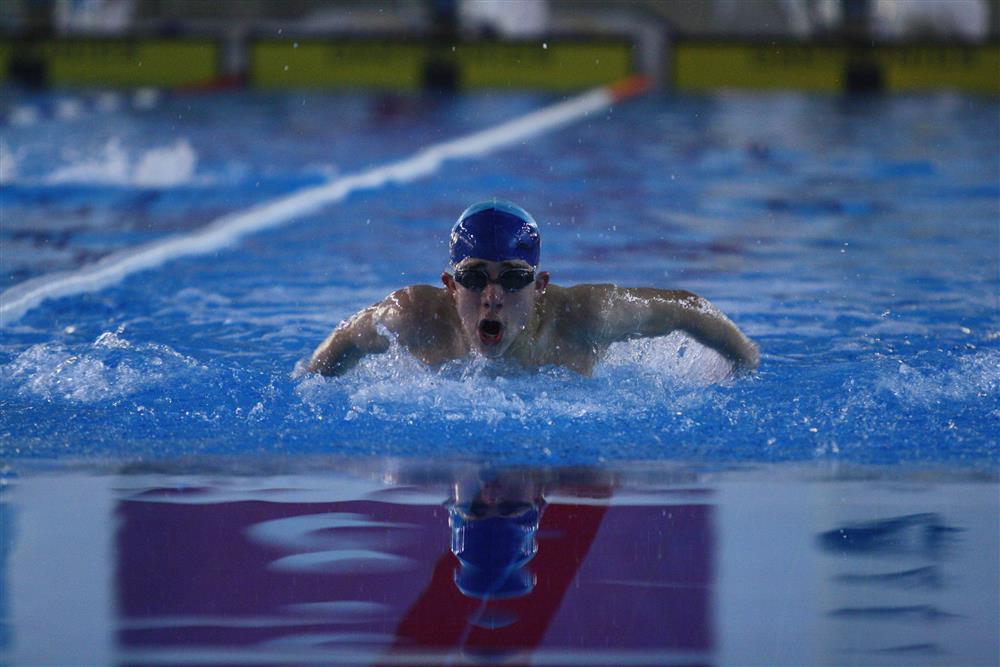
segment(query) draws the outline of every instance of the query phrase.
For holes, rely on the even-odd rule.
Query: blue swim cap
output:
[[[538,267],[540,255],[540,237],[537,224],[528,212],[513,203],[494,199],[473,205],[464,211],[452,229],[450,240],[450,260],[452,267],[469,257],[492,261],[502,261],[516,259],[524,260],[533,267]]]
[[[484,599],[502,599],[522,596],[530,593],[534,585],[534,576],[524,568],[537,552],[536,534],[539,526],[540,512],[538,506],[530,506],[513,516],[494,516],[483,518],[468,518],[455,507],[449,508],[449,521],[452,533],[451,550],[460,563],[455,575],[455,584],[464,595]]]

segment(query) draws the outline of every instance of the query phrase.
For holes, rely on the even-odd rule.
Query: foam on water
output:
[[[133,341],[120,328],[77,343],[71,335],[29,347],[0,368],[0,383],[10,409],[30,430],[8,429],[22,455],[51,456],[55,448],[85,456],[89,448],[144,457],[181,456],[196,452],[294,451],[433,456],[482,455],[501,461],[584,461],[664,457],[737,460],[840,459],[881,463],[923,457],[923,449],[909,439],[914,427],[935,434],[935,457],[993,461],[997,451],[968,427],[971,419],[1000,418],[1000,351],[993,349],[925,356],[916,360],[885,356],[871,359],[867,373],[845,372],[833,393],[812,390],[843,372],[764,357],[762,375],[731,380],[727,361],[681,335],[615,344],[589,378],[556,366],[528,372],[479,358],[452,362],[437,368],[425,366],[394,344],[388,353],[368,357],[343,377],[325,378],[285,368],[255,372],[237,359],[189,356],[160,343]],[[767,402],[756,396],[762,383],[772,387]],[[205,439],[206,423],[218,437]],[[794,383],[777,379],[790,372]]]
[[[69,347],[64,343],[35,344],[18,355],[13,362],[0,368],[0,378],[3,384],[15,388],[20,395],[32,395],[49,401],[58,400],[86,404],[120,399],[151,387],[164,387],[188,373],[207,370],[193,359],[180,354],[167,346],[154,343],[133,344],[123,337],[124,326],[115,331],[103,332],[89,345]]]
[[[889,371],[881,375],[877,388],[890,393],[903,404],[919,407],[931,407],[944,401],[982,400],[997,396],[1000,391],[1000,351],[994,349],[975,352],[957,359],[956,367],[951,368],[918,370],[902,359],[896,359],[894,363],[898,366],[898,373]]]
[[[997,301],[995,103],[972,99],[942,111],[925,97],[864,102],[737,96],[651,99],[527,141],[507,132],[486,161],[479,134],[460,151],[446,141],[428,155],[414,150],[550,103],[533,98],[505,108],[498,96],[485,96],[470,107],[450,101],[406,108],[406,124],[366,111],[368,100],[325,98],[314,114],[292,97],[184,99],[165,111],[100,124],[77,121],[4,129],[4,214],[5,279],[9,288],[46,278],[0,339],[0,457],[168,457],[198,454],[363,454],[572,464],[635,458],[733,462],[804,460],[990,466],[1000,460],[995,434],[1000,407]],[[613,345],[590,378],[556,367],[527,372],[474,359],[429,369],[396,348],[335,379],[293,373],[292,368],[341,320],[405,283],[436,283],[456,205],[492,195],[513,197],[545,219],[546,266],[561,284],[612,282],[689,289],[711,299],[760,345],[763,357],[758,375],[730,380],[727,362],[679,336]],[[190,234],[213,221],[234,222],[239,224],[201,236]],[[98,157],[89,161],[60,154],[63,145]],[[908,119],[930,113],[935,122],[918,131]],[[140,257],[116,252],[137,246],[151,251]]]
[[[677,333],[665,338],[614,344],[591,378],[585,378],[570,370],[557,367],[528,371],[480,357],[448,363],[437,369],[423,365],[394,343],[386,354],[365,358],[356,369],[339,378],[302,377],[295,391],[319,414],[350,421],[366,417],[409,424],[430,419],[495,426],[507,419],[524,424],[551,423],[555,420],[628,416],[677,393],[686,394],[729,377],[730,365],[719,355]],[[344,414],[330,412],[331,406],[346,407]]]
[[[98,154],[90,156],[71,155],[67,164],[58,167],[41,180],[48,185],[76,184],[126,186],[131,187],[166,188],[189,184],[194,181],[197,167],[197,156],[191,144],[184,138],[169,145],[134,152],[127,150],[119,139],[113,138],[107,142]]]
[[[17,178],[19,161],[19,152],[13,151],[6,141],[0,138],[0,185],[4,185],[13,181]]]
[[[213,187],[260,190],[262,186],[279,191],[330,180],[339,175],[340,169],[333,163],[316,161],[300,165],[294,171],[269,165],[253,166],[236,159],[214,162],[203,160],[195,142],[186,137],[161,145],[149,146],[139,140],[113,136],[94,149],[70,148],[54,156],[48,146],[20,147],[13,149],[0,138],[0,184],[19,188],[19,198],[36,192],[44,198],[54,189],[69,187],[100,190],[152,190],[201,189]]]

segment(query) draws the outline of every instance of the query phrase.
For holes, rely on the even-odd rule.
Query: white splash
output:
[[[18,175],[18,168],[20,160],[20,155],[11,149],[9,145],[0,138],[0,184],[7,184],[16,180]]]
[[[171,145],[142,151],[134,155],[124,148],[119,139],[111,139],[98,154],[58,168],[42,179],[45,184],[68,184],[111,185],[160,188],[174,187],[192,182],[196,172],[197,156],[190,143],[184,138]]]
[[[123,337],[123,327],[119,329],[102,333],[89,345],[68,346],[60,343],[46,343],[34,345],[20,354],[9,364],[0,368],[0,379],[3,385],[12,385],[16,393],[33,395],[49,400],[63,400],[81,403],[91,403],[122,398],[164,382],[188,369],[201,367],[198,362],[177,352],[168,346],[152,343],[134,344]]]
[[[367,357],[344,376],[328,379],[300,372],[296,392],[319,418],[350,422],[368,419],[414,425],[433,415],[434,419],[457,424],[475,423],[493,427],[507,421],[545,425],[561,419],[600,419],[635,414],[653,406],[686,409],[704,398],[703,387],[731,378],[731,365],[723,357],[678,333],[666,337],[613,344],[589,378],[567,369],[550,366],[532,372],[482,358],[461,359],[433,369],[419,362],[393,341],[387,353]]]
[[[920,370],[898,359],[896,371],[883,374],[875,387],[889,392],[905,404],[932,407],[944,400],[965,401],[974,396],[982,401],[1000,392],[1000,352],[991,350],[978,352],[959,358],[954,367],[940,370]]]
[[[133,180],[134,185],[149,187],[172,187],[191,182],[195,174],[197,163],[197,155],[187,140],[181,140],[170,146],[149,150],[139,159],[134,171]]]

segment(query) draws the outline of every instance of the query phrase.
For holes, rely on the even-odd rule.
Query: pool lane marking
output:
[[[140,271],[156,268],[176,259],[211,253],[232,245],[245,236],[280,226],[329,204],[340,201],[355,191],[375,189],[389,183],[404,184],[436,172],[446,160],[479,157],[540,133],[560,127],[647,89],[644,77],[632,77],[621,82],[598,88],[499,125],[448,141],[432,145],[407,158],[296,192],[256,206],[220,217],[193,233],[171,236],[113,253],[98,261],[75,270],[48,274],[27,280],[0,293],[0,328],[9,325],[48,299],[98,291]]]

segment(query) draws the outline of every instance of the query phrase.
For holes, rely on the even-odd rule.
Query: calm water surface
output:
[[[470,462],[437,465],[404,460],[315,459],[291,465],[286,461],[225,462],[171,465],[44,469],[7,479],[0,500],[5,520],[0,574],[4,661],[10,664],[370,664],[747,665],[993,665],[998,661],[998,506],[996,478],[925,471],[756,466],[723,471],[666,463],[589,467],[501,467]]]

